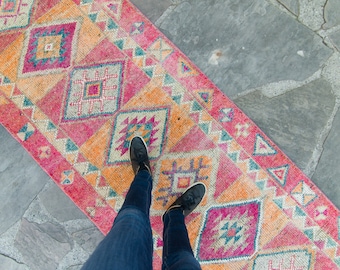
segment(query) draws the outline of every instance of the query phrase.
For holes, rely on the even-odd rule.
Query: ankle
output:
[[[151,170],[145,163],[141,163],[137,171],[138,172],[142,171],[146,171],[149,172],[150,176],[151,174]]]
[[[166,210],[166,213],[170,213],[168,212],[175,210],[179,210],[183,211],[183,209],[181,205],[174,205],[170,207]]]

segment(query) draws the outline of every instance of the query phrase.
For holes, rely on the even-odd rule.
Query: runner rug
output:
[[[238,108],[184,55],[127,0],[64,0],[60,1],[0,0],[0,121],[72,200],[98,227],[104,234],[108,232],[133,178],[128,153],[129,142],[134,135],[143,136],[148,144],[154,176],[153,200],[151,214],[154,242],[154,267],[160,269],[162,246],[162,227],[161,216],[169,204],[190,185],[198,181],[205,183],[208,191],[203,203],[186,220],[194,253],[204,269],[297,269],[336,269],[340,268],[339,212],[321,192],[253,122]]]

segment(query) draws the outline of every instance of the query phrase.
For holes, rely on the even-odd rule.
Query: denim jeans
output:
[[[152,178],[148,171],[142,170],[135,177],[126,196],[124,203],[116,218],[110,231],[83,266],[82,270],[128,269],[126,270],[139,269],[148,270],[152,269],[153,244],[149,213],[151,202]],[[163,255],[163,264],[162,269],[201,269],[199,264],[194,257],[190,244],[186,227],[184,221],[184,215],[180,209],[175,209],[168,212],[164,217],[164,227],[163,238],[164,242]]]
[[[163,243],[164,243],[163,250],[163,262],[162,269],[186,269],[190,270],[195,269],[201,269],[201,268],[198,262],[195,258],[190,244],[187,229],[184,220],[183,210],[179,208],[175,208],[167,212],[164,216]]]

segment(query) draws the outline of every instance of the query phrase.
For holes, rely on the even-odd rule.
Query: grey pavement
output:
[[[340,98],[340,2],[336,0],[245,0],[241,1],[221,0],[204,1],[200,0],[183,1],[179,0],[133,0],[139,9],[172,41],[287,154],[315,183],[330,199],[340,209],[340,186],[338,182],[340,170],[340,114],[339,110]],[[0,126],[0,176],[2,183],[0,212],[0,269],[79,269],[103,237],[101,233],[40,168],[17,142]]]

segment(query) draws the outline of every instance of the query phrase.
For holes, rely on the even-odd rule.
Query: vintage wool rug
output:
[[[194,253],[204,269],[266,269],[271,270],[340,269],[339,212],[320,191],[243,112],[239,109],[158,30],[127,0],[2,0],[0,4],[0,121],[54,180],[61,189],[79,206],[104,234],[108,232],[133,178],[128,155],[129,140],[136,134],[144,137],[149,147],[154,176],[153,203],[151,209],[151,220],[154,238],[154,267],[160,269],[162,246],[162,227],[161,216],[168,205],[192,183],[200,181],[206,184],[208,193],[201,206],[188,217],[187,224]]]

